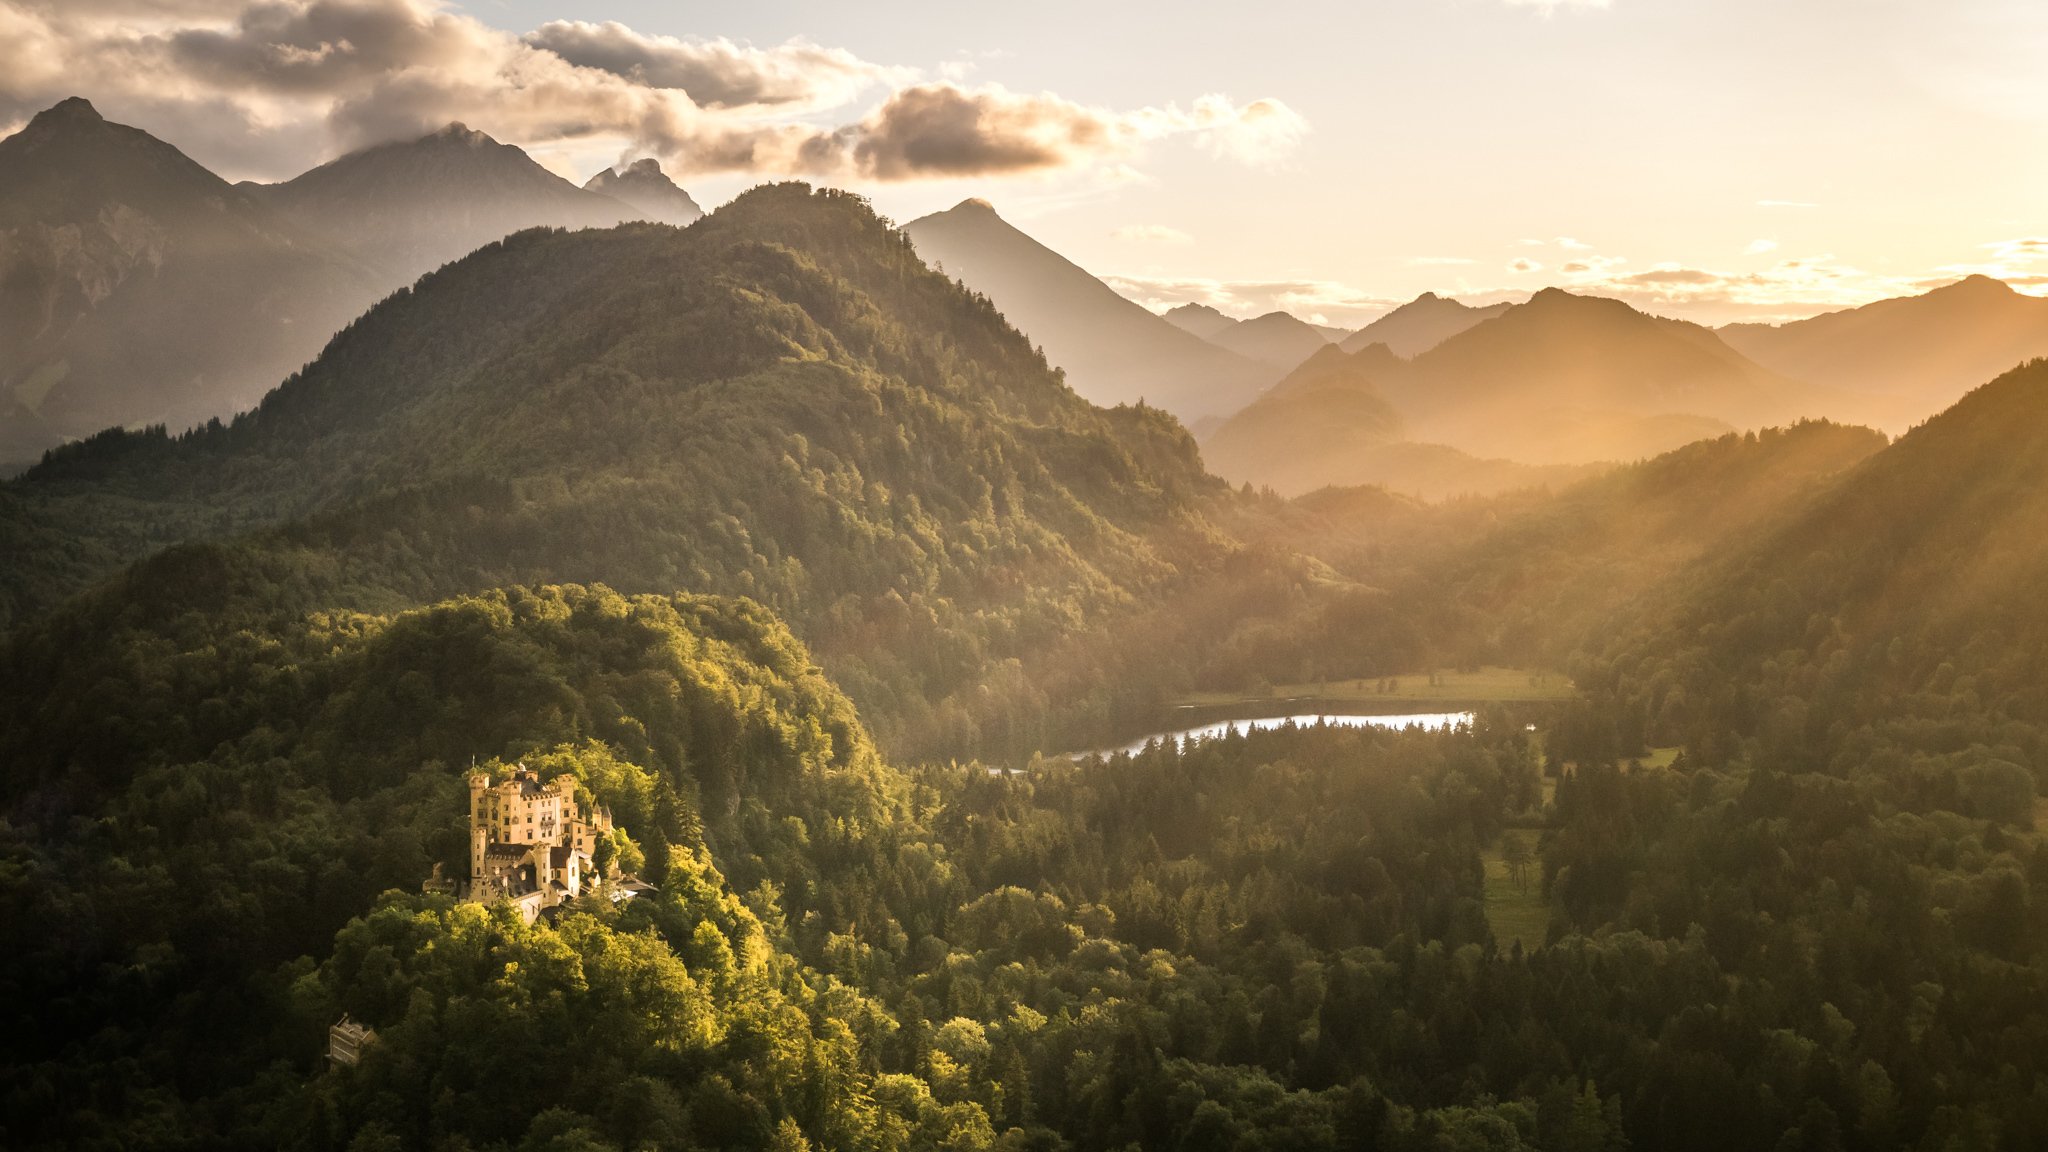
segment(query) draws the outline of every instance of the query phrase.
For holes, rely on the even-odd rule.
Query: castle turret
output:
[[[470,899],[486,899],[486,857],[488,845],[488,832],[481,820],[473,818],[472,822],[470,856],[471,860]]]

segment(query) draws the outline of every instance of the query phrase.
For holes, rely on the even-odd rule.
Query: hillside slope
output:
[[[1823,749],[1846,735],[1840,725],[1878,724],[1900,742],[1923,751],[1952,750],[1973,739],[1995,744],[2006,719],[2048,724],[2048,617],[2038,592],[2048,581],[2048,363],[2035,361],[1977,389],[1847,475],[1791,522],[1700,573],[1662,614],[1618,639],[1611,652],[1637,662],[1681,660],[1691,704],[1669,718],[1673,734],[1711,743],[1731,731],[1752,732],[1769,717],[1732,708],[1712,694],[1694,695],[1703,682],[1756,682],[1762,699],[1778,694],[1802,698],[1807,718],[1790,737]]]
[[[231,544],[171,551],[131,577],[171,617],[179,595],[384,609],[508,583],[603,581],[629,592],[688,589],[750,595],[789,617],[889,738],[966,726],[955,694],[1174,578],[1185,562],[1221,547],[1200,519],[1199,500],[1221,486],[1202,472],[1191,440],[1158,411],[1094,409],[1061,385],[1044,360],[988,306],[933,272],[855,197],[784,185],[755,190],[687,231],[649,225],[586,233],[529,232],[492,246],[396,295],[339,335],[320,359],[229,426],[174,440],[156,434],[109,437],[62,452],[1,490],[29,511],[62,506],[76,523],[153,521],[199,507],[224,517],[201,531]],[[26,583],[43,562],[74,562],[61,542],[9,565],[8,579]],[[33,620],[62,582],[19,594]],[[982,693],[981,702],[1031,715],[1038,704]]]

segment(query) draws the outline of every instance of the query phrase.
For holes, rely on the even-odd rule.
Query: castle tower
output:
[[[488,845],[488,833],[481,820],[473,817],[472,822],[470,852],[471,864],[470,899],[485,899],[486,854]]]

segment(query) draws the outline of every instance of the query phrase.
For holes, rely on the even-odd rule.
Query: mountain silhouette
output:
[[[1450,444],[1473,453],[1538,464],[1637,459],[1728,430],[1783,424],[1805,417],[1859,417],[1866,404],[1853,394],[1787,380],[1750,361],[1699,325],[1645,315],[1620,301],[1572,294],[1553,288],[1447,339],[1383,381],[1383,392],[1408,421],[1414,438]]]
[[[309,235],[346,252],[401,284],[510,233],[531,227],[605,227],[643,215],[614,197],[579,188],[536,163],[524,151],[456,122],[419,139],[377,145],[346,155],[278,185],[243,185]]]
[[[1207,466],[1226,479],[1272,489],[1284,496],[1297,496],[1328,486],[1374,485],[1425,499],[1484,494],[1547,485],[1560,486],[1599,470],[1595,465],[1536,466],[1503,460],[1485,460],[1441,444],[1418,443],[1407,438],[1405,423],[1375,383],[1406,367],[1385,345],[1373,344],[1352,355],[1328,344],[1246,409],[1229,418],[1202,441]]]
[[[1898,431],[1950,406],[1966,392],[2030,359],[2048,356],[2048,299],[2022,294],[2000,281],[1978,274],[1918,296],[1898,298],[1781,325],[1735,324],[1718,330],[1724,341],[1755,361],[1786,376],[1816,384],[1882,394],[1892,400],[1883,422]]]
[[[990,299],[1009,321],[1044,349],[1050,362],[1066,371],[1068,383],[1082,396],[1104,406],[1143,400],[1189,422],[1240,410],[1279,374],[1271,366],[1214,346],[1119,294],[1092,275],[1003,220],[985,200],[968,200],[952,209],[915,220],[903,227],[923,258]]]
[[[681,226],[694,222],[704,214],[698,203],[663,172],[658,161],[652,158],[641,158],[622,168],[608,168],[596,174],[583,186],[585,190],[620,200],[647,220]]]
[[[1446,340],[1486,320],[1499,316],[1511,306],[1507,302],[1476,308],[1432,293],[1426,293],[1395,309],[1342,340],[1341,345],[1346,351],[1355,352],[1376,343],[1385,345],[1398,356],[1409,359],[1429,350]]]
[[[26,462],[53,444],[117,424],[165,423],[180,427],[245,406],[314,354],[330,335],[379,293],[378,276],[332,246],[310,239],[273,211],[165,143],[138,129],[108,122],[85,100],[73,97],[39,114],[19,133],[0,141],[0,464]]]
[[[1237,324],[1209,338],[1212,343],[1250,359],[1287,371],[1297,368],[1323,348],[1331,346],[1330,339],[1315,327],[1283,311],[1275,311]]]

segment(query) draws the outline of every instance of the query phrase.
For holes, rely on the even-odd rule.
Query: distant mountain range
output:
[[[1861,417],[1869,402],[1847,393],[1792,381],[1755,364],[1698,325],[1646,315],[1619,301],[1547,289],[1421,354],[1382,383],[1388,397],[1410,422],[1416,438],[1439,441],[1481,455],[1545,464],[1640,458],[1728,430],[1780,424],[1804,417]]]
[[[1739,324],[1721,328],[1718,335],[1733,348],[1775,372],[1810,383],[1877,394],[1893,401],[1879,417],[1896,431],[1946,408],[1969,390],[2023,362],[2048,356],[2048,299],[2026,295],[1997,280],[1978,275],[1918,296],[1893,299],[1778,326]]]
[[[1446,340],[1490,319],[1502,315],[1511,305],[1505,302],[1477,308],[1432,293],[1426,293],[1395,309],[1344,339],[1340,344],[1346,352],[1355,352],[1374,344],[1382,344],[1403,359],[1412,358],[1432,349]]]
[[[1347,330],[1308,323],[1284,311],[1274,311],[1245,321],[1233,318],[1210,306],[1190,303],[1178,306],[1164,313],[1164,318],[1184,330],[1227,349],[1289,372],[1324,347],[1351,335]]]
[[[990,299],[1009,321],[1042,347],[1051,363],[1066,371],[1068,382],[1080,395],[1100,405],[1144,401],[1190,422],[1239,411],[1282,373],[1272,365],[1206,341],[1114,291],[1105,283],[1003,220],[988,202],[974,199],[903,226],[921,257]]]
[[[1411,441],[1401,414],[1387,400],[1378,383],[1399,373],[1405,365],[1383,345],[1373,344],[1353,355],[1328,344],[1254,403],[1216,428],[1203,442],[1203,457],[1211,469],[1232,482],[1249,482],[1291,497],[1329,486],[1374,485],[1428,500],[1543,486],[1559,487],[1600,470],[1596,464],[1538,466],[1499,459],[1481,459],[1446,445]]]
[[[625,203],[647,219],[679,226],[687,225],[702,217],[704,212],[695,199],[666,176],[657,160],[643,157],[623,167],[600,171],[582,186],[585,190],[607,196]]]
[[[170,145],[135,128],[109,123],[84,99],[69,99],[39,114],[20,132],[0,142],[0,475],[59,443],[117,425],[167,424],[176,430],[243,409],[315,356],[332,335],[379,298],[454,258],[523,228],[605,226],[637,218],[685,224],[699,214],[693,201],[647,161],[600,177],[586,190],[550,173],[521,151],[456,124],[418,140],[369,147],[278,185],[229,184]]]
[[[1220,476],[1251,481],[1291,496],[1326,485],[1373,484],[1431,497],[1569,482],[1591,465],[1650,457],[1698,439],[1810,417],[1862,415],[1874,402],[1856,394],[1788,379],[1757,365],[1699,326],[1647,315],[1617,301],[1549,289],[1522,304],[1475,310],[1430,296],[1395,311],[1375,326],[1420,345],[1427,325],[1440,332],[1477,316],[1476,321],[1408,360],[1380,342],[1350,352],[1327,346],[1259,400],[1204,436],[1204,456]]]
[[[231,186],[175,149],[139,130],[107,122],[83,99],[69,99],[39,114],[19,133],[0,142],[0,462],[25,461],[52,444],[115,424],[162,422],[183,426],[248,405],[303,361],[383,289],[381,277],[348,254],[305,233],[257,197]]]

